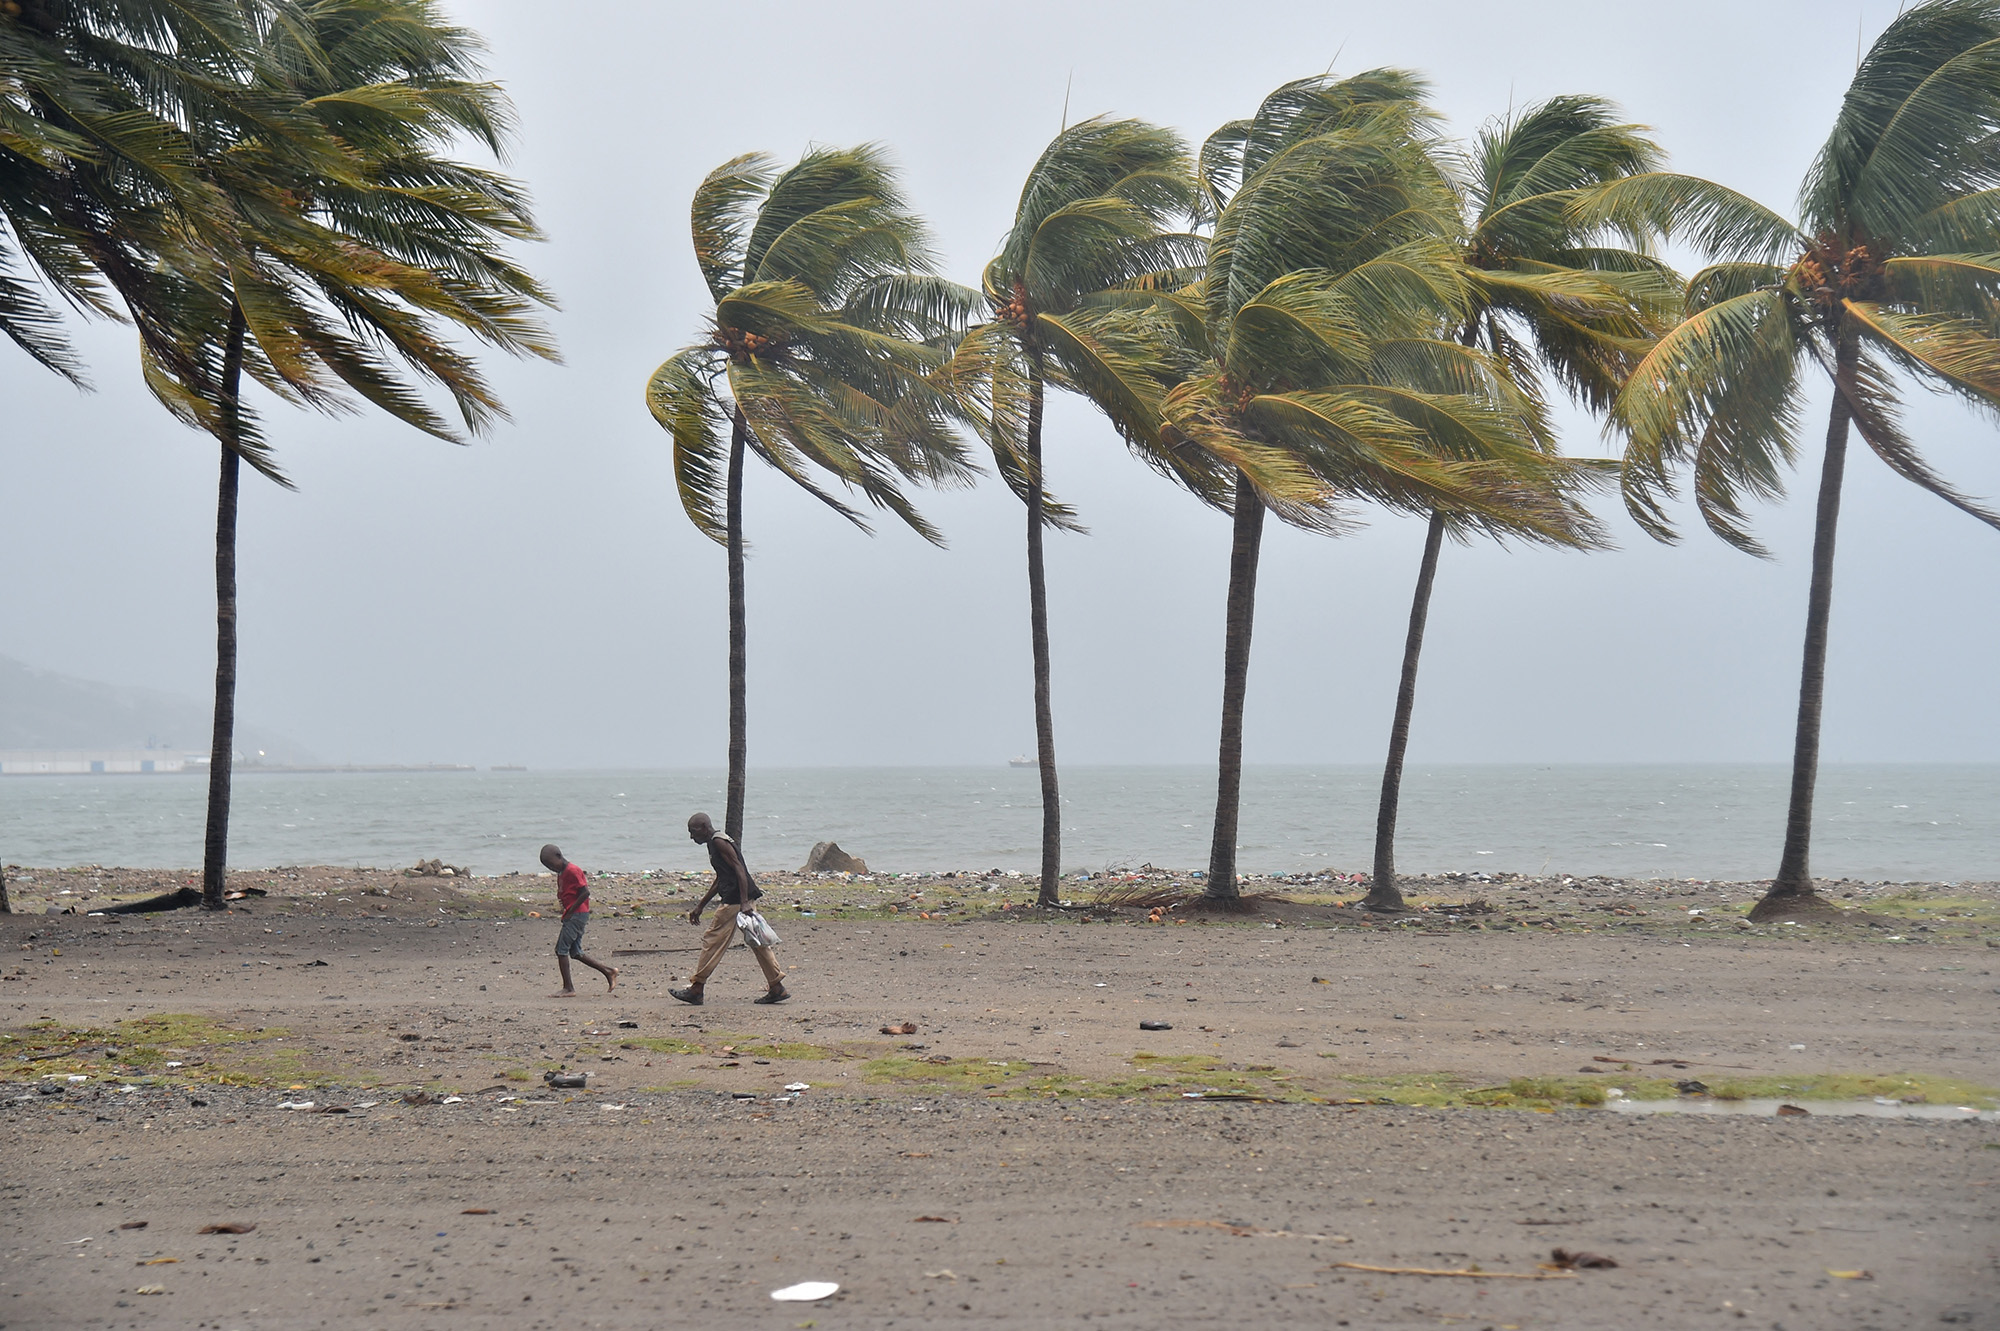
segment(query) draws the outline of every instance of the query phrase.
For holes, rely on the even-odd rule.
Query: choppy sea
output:
[[[701,808],[721,817],[722,773],[692,770],[314,774],[240,773],[235,783],[231,862],[241,867],[333,863],[390,868],[433,856],[483,874],[534,869],[537,849],[552,840],[586,867],[621,870],[700,867],[705,857],[684,836],[686,814]],[[1403,794],[1397,866],[1406,872],[1499,871],[1741,879],[1768,877],[1776,868],[1789,772],[1780,765],[1411,766]],[[753,869],[797,869],[816,840],[834,840],[881,871],[1037,867],[1040,808],[1035,770],[995,767],[752,770],[744,849]],[[1819,778],[1813,871],[1821,877],[1931,881],[2000,880],[2000,765],[1827,765]],[[192,776],[0,777],[0,861],[30,865],[192,866],[200,862],[206,781]],[[1063,771],[1065,869],[1093,871],[1122,866],[1205,867],[1215,795],[1213,770],[1196,767],[1080,767]],[[1243,872],[1366,871],[1370,860],[1379,770],[1331,765],[1248,767],[1245,774],[1239,862]]]

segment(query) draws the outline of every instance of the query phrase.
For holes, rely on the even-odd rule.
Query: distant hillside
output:
[[[116,686],[32,668],[17,660],[0,656],[0,749],[144,748],[148,745],[190,752],[205,752],[210,745],[211,706],[183,696],[139,688]],[[272,763],[311,763],[316,759],[290,738],[239,721],[235,748],[242,755],[263,749]]]

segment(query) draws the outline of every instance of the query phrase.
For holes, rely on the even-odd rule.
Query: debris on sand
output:
[[[918,1026],[912,1022],[906,1021],[898,1024],[885,1024],[880,1029],[880,1033],[888,1035],[912,1035],[918,1033]]]
[[[1580,1250],[1574,1251],[1558,1247],[1552,1251],[1549,1267],[1562,1270],[1591,1269],[1614,1269],[1620,1264],[1611,1257]]]

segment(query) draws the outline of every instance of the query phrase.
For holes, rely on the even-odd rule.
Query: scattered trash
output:
[[[464,1097],[453,1095],[440,1099],[437,1103],[444,1104],[464,1103]]]
[[[1872,1281],[1874,1277],[1871,1272],[1865,1269],[1849,1270],[1839,1270],[1828,1268],[1826,1273],[1832,1277],[1847,1280],[1865,1280]]]
[[[826,1298],[838,1291],[840,1287],[838,1283],[825,1281],[807,1281],[773,1291],[770,1298],[777,1301],[811,1302]]]
[[[1788,1103],[1778,1105],[1776,1112],[1777,1116],[1810,1116],[1810,1111],[1801,1106]]]
[[[550,1087],[560,1089],[581,1089],[587,1086],[587,1072],[566,1073],[546,1072],[543,1079]]]
[[[350,1113],[350,1109],[346,1106],[329,1104],[314,1111],[321,1114],[333,1114],[342,1115]]]
[[[202,1235],[217,1234],[244,1234],[254,1231],[258,1226],[253,1222],[226,1222],[202,1227],[197,1232]]]
[[[131,1221],[121,1223],[119,1227],[122,1230],[134,1230],[143,1229],[148,1226],[149,1221],[143,1220]]]
[[[639,1023],[635,1020],[620,1020],[616,1023],[619,1028],[626,1029],[639,1029]]]
[[[163,1295],[168,1292],[163,1285],[149,1285],[136,1288],[133,1293],[137,1295]]]
[[[304,965],[308,968],[315,967],[326,967],[330,964],[322,959],[316,959]]]
[[[421,1090],[406,1094],[402,1097],[403,1103],[415,1106],[425,1105],[434,1103],[433,1099],[425,1092]]]
[[[1709,1093],[1709,1087],[1698,1080],[1688,1079],[1675,1082],[1675,1087],[1680,1093],[1688,1095],[1703,1095]]]
[[[63,1084],[51,1081],[46,1081],[39,1084],[38,1089],[39,1093],[45,1096],[62,1094],[64,1088]]]
[[[465,1215],[488,1215],[495,1214],[495,1211],[489,1208],[482,1208],[476,1207],[462,1210],[460,1214]]]
[[[884,1025],[880,1029],[880,1033],[891,1035],[912,1035],[918,1032],[917,1024],[906,1021],[899,1024]]]
[[[147,1266],[167,1264],[178,1264],[179,1259],[170,1257],[162,1257],[139,1261],[136,1265]]]
[[[1550,1266],[1563,1270],[1588,1269],[1614,1269],[1620,1264],[1610,1257],[1585,1251],[1572,1251],[1559,1247],[1552,1250]]]
[[[941,1278],[956,1281],[960,1278],[948,1268],[937,1271],[928,1271],[924,1273],[926,1278],[938,1279]]]
[[[1146,1031],[1165,1031],[1174,1029],[1172,1024],[1164,1021],[1156,1020],[1142,1020],[1139,1024],[1139,1029]]]
[[[811,1087],[808,1083],[801,1082],[787,1083],[783,1089],[792,1092],[801,1092]]]
[[[1788,1046],[1789,1050],[1795,1052],[1804,1052],[1807,1046],[1802,1043],[1793,1043]]]
[[[953,1224],[958,1223],[957,1219],[934,1215],[921,1215],[914,1218],[913,1223],[936,1223]]]
[[[312,1101],[286,1101],[278,1103],[277,1108],[281,1110],[297,1110],[310,1111],[316,1109],[316,1103]]]
[[[754,1100],[760,1097],[754,1092],[731,1092],[732,1099],[739,1100]]]

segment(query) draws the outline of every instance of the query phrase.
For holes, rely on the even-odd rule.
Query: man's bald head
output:
[[[559,872],[566,867],[568,862],[558,847],[552,843],[546,845],[541,849],[539,858],[544,867],[553,872]]]
[[[705,845],[715,834],[715,829],[710,815],[704,812],[697,812],[688,819],[688,830],[691,840]]]

